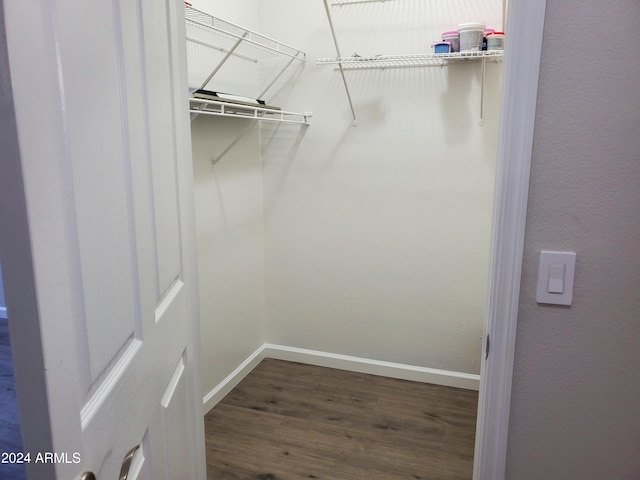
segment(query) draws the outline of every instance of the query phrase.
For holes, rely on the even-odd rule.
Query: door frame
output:
[[[483,352],[490,346],[488,359],[483,355],[482,363],[474,462],[474,480],[505,479],[510,406],[526,220],[540,65],[546,6],[546,0],[510,0],[506,23],[507,41],[502,81],[501,107],[494,202],[487,308],[484,331]]]

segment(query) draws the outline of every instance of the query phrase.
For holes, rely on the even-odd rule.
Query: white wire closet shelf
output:
[[[189,5],[185,5],[185,17],[187,25],[220,35],[235,39],[240,39],[257,47],[301,60],[306,60],[306,55],[303,51],[267,36],[248,29],[233,23],[226,21],[194,8]],[[187,38],[190,40],[198,40],[195,38]],[[187,32],[188,37],[191,32]]]
[[[258,106],[242,105],[231,103],[195,98],[190,98],[190,112],[195,115],[203,114],[208,115],[221,116],[280,122],[289,123],[295,123],[308,125],[311,113],[305,113],[291,112],[278,109],[268,108]]]
[[[367,69],[402,68],[421,67],[444,66],[472,61],[483,61],[481,60],[502,61],[504,54],[503,50],[492,50],[490,51],[463,52],[432,54],[381,55],[367,56],[361,56],[357,55],[348,57],[322,58],[317,59],[316,63],[319,65],[335,65],[337,69],[341,65],[344,70]]]
[[[261,100],[279,82],[291,66],[306,61],[306,54],[299,49],[270,37],[224,20],[197,9],[185,2],[185,11],[187,46],[187,59],[190,90],[195,91],[212,88],[216,91],[223,91]],[[225,101],[216,101],[196,99],[192,95],[190,99],[190,109],[193,118],[202,113],[214,115],[255,118],[262,120],[289,121],[293,118],[303,119],[295,123],[308,123],[309,113],[288,112],[255,106],[224,105]],[[253,81],[257,75],[255,71],[256,63],[261,65],[260,75],[268,79],[265,85],[256,85]],[[230,77],[230,71],[239,72],[236,77]],[[234,64],[231,69],[223,70],[223,66]],[[246,91],[227,91],[236,88]]]
[[[354,127],[358,123],[345,71],[350,70],[380,69],[446,66],[457,63],[474,61],[480,63],[481,67],[480,120],[480,125],[483,125],[485,79],[486,65],[487,61],[500,62],[504,56],[503,50],[489,50],[469,52],[440,53],[436,54],[371,55],[363,56],[356,53],[350,57],[345,57],[341,55],[330,7],[357,4],[394,2],[397,0],[331,0],[323,0],[327,18],[335,46],[336,57],[330,58],[320,58],[315,61],[319,65],[334,65],[341,75],[352,115]],[[503,18],[506,5],[506,0],[503,0]]]

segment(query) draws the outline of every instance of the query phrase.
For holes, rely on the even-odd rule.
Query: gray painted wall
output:
[[[640,261],[640,40],[640,3],[636,0],[613,2],[548,1],[538,102],[516,350],[508,449],[507,480],[640,479]],[[539,250],[544,248],[577,251],[574,303],[570,308],[538,305],[534,300]]]

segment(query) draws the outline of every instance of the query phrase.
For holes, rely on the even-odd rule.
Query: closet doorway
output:
[[[514,302],[519,273],[500,270],[518,263],[518,232],[522,232],[527,190],[522,174],[527,171],[533,118],[544,5],[515,7],[508,22],[508,43],[514,52],[505,64],[502,112],[498,116],[499,90],[493,90],[494,104],[485,98],[480,126],[481,68],[473,67],[424,69],[412,74],[408,69],[357,69],[346,73],[357,121],[355,127],[339,72],[319,61],[335,51],[321,5],[297,5],[281,0],[269,4],[270,12],[257,7],[251,16],[220,1],[217,12],[255,28],[266,27],[266,35],[281,36],[307,51],[307,64],[265,101],[291,110],[311,112],[309,127],[271,124],[240,126],[240,121],[193,121],[196,174],[196,203],[206,235],[200,237],[206,273],[200,275],[209,320],[203,318],[203,339],[212,349],[204,354],[204,385],[206,406],[213,406],[264,356],[361,371],[398,375],[398,365],[431,365],[419,373],[480,384],[487,333],[491,333],[491,359],[502,362],[490,388],[502,389],[495,404],[501,439],[505,436],[510,364],[509,341],[500,327],[515,319]],[[431,166],[412,154],[407,144],[423,142],[437,133],[451,141],[458,154],[492,128],[492,114],[509,120],[509,136],[503,126],[499,149],[486,158],[499,158],[495,198],[493,238],[489,234],[493,190],[485,197],[484,248],[494,255],[479,271],[483,282],[490,269],[491,304],[486,315],[486,291],[476,297],[479,315],[474,343],[477,374],[451,375],[473,371],[457,363],[462,356],[453,354],[448,365],[440,355],[424,360],[438,350],[424,340],[423,320],[395,314],[408,304],[425,313],[431,303],[415,297],[431,288],[418,280],[429,262],[424,251],[444,228],[454,228],[465,222],[429,223],[452,205],[405,201],[425,185],[417,185]],[[344,33],[345,26],[360,37],[370,20],[383,31],[415,2],[334,2],[336,31]],[[478,155],[449,156],[427,142],[421,150],[433,154],[439,167],[430,171],[429,186],[454,186],[461,178],[451,166],[478,168]],[[355,62],[375,61],[380,52],[395,51],[387,45],[355,50],[339,35],[342,50]],[[447,253],[433,263],[433,271],[446,272],[441,291],[455,290],[457,278],[465,278],[465,268],[447,270]],[[403,109],[417,91],[430,100],[425,109],[451,101],[455,107],[434,112],[414,111],[423,97],[415,95],[413,107]],[[434,322],[435,346],[449,345],[455,353],[460,345],[443,340]],[[288,18],[317,19],[317,31],[303,22],[287,26]],[[495,86],[500,74],[493,76],[488,65],[485,88]],[[319,92],[330,97],[327,101],[306,102]],[[407,96],[400,102],[391,101],[401,88]],[[242,281],[249,278],[249,295],[242,295]],[[399,267],[404,257],[416,259],[411,266]],[[435,224],[432,237],[418,230]],[[486,154],[490,142],[473,144]],[[391,345],[406,347],[401,359]],[[509,305],[508,316],[492,320]],[[481,237],[458,232],[452,238]],[[232,261],[222,251],[238,255]],[[479,425],[487,419],[481,411]],[[262,187],[262,196],[251,196]],[[373,368],[370,359],[381,359]],[[243,134],[241,143],[231,141]],[[325,137],[313,132],[324,129]],[[233,71],[227,83],[233,85]]]
[[[487,382],[488,396],[493,392],[501,401],[493,405],[485,404],[481,411],[481,422],[486,422],[486,437],[494,440],[495,444],[483,443],[480,454],[487,462],[487,471],[499,471],[506,449],[504,442],[507,424],[505,414],[508,416],[509,383],[507,379],[513,357],[513,343],[510,338],[515,320],[514,311],[517,305],[517,282],[519,278],[520,259],[518,258],[519,240],[512,235],[523,223],[527,189],[525,180],[530,152],[530,142],[527,146],[527,138],[532,137],[532,122],[524,121],[534,110],[535,90],[517,88],[518,82],[525,83],[528,78],[535,85],[537,77],[536,68],[538,63],[540,40],[543,22],[544,2],[539,2],[534,8],[515,4],[509,25],[513,25],[512,36],[513,54],[509,68],[513,76],[506,84],[506,104],[502,107],[506,113],[503,122],[514,120],[510,124],[510,134],[522,124],[521,131],[510,141],[504,133],[503,159],[508,157],[511,168],[503,160],[500,186],[502,195],[498,204],[494,239],[492,298],[501,298],[511,316],[501,320],[502,324],[488,324],[491,330],[505,325],[508,335],[492,337],[492,352],[497,353],[502,379]],[[502,409],[501,420],[497,424],[486,421],[493,407]],[[18,350],[28,351],[33,345],[26,343],[13,346]],[[498,244],[509,251],[509,256],[496,253]],[[495,475],[486,474],[477,478],[501,478],[499,474]],[[28,361],[26,353],[21,361]],[[517,92],[523,93],[523,97],[518,97]],[[507,186],[510,179],[515,181]],[[491,370],[499,365],[492,365]]]

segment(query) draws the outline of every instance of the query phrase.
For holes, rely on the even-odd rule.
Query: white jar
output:
[[[504,32],[496,32],[487,34],[487,50],[504,50],[504,46],[505,36]]]
[[[485,30],[485,25],[480,23],[463,23],[458,25],[458,29],[460,41],[460,52],[468,52],[481,51]]]

